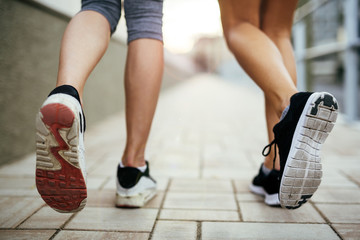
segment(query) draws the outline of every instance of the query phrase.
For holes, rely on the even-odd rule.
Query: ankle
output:
[[[280,118],[283,112],[290,103],[290,98],[296,93],[297,93],[296,91],[292,91],[286,94],[278,94],[276,93],[271,96],[269,96],[265,95],[266,101],[268,101],[274,108],[278,117]]]
[[[273,168],[273,164],[272,161],[267,161],[267,159],[265,159],[264,164],[263,162],[264,167],[270,170],[274,169]]]
[[[142,151],[139,153],[132,153],[128,151],[125,150],[122,159],[122,164],[127,167],[141,167],[146,165],[145,157],[144,156],[144,152]]]
[[[272,151],[265,159],[263,165],[267,168],[271,170],[273,170],[271,169],[280,170],[280,162],[279,153],[278,153],[274,164],[274,157],[275,157]]]

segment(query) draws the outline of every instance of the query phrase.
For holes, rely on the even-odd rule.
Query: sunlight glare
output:
[[[174,53],[186,53],[190,51],[198,38],[202,36],[212,37],[214,36],[222,36],[222,31],[219,8],[217,0],[164,0],[164,11],[163,26],[164,42],[165,48]]]

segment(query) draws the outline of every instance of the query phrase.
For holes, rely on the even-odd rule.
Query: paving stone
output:
[[[103,159],[102,158],[101,164],[95,164],[93,168],[92,169],[88,169],[88,173],[89,177],[94,177],[92,176],[98,177],[102,177],[100,176],[106,177],[115,176],[116,174],[117,167],[120,157],[117,159],[109,158],[111,157],[107,156]]]
[[[330,177],[324,176],[321,183],[321,188],[332,188],[330,189],[337,188],[351,188],[360,190],[358,186],[356,184],[345,177],[341,175],[340,176]]]
[[[51,208],[46,206],[42,208],[23,223],[17,228],[28,228],[49,229],[57,229],[61,227],[72,215],[73,214],[65,213],[61,213],[57,212]]]
[[[165,191],[167,189],[169,181],[169,178],[165,178],[154,175],[153,176],[155,179],[157,183],[157,190],[160,191]]]
[[[160,208],[160,207],[165,195],[165,193],[163,192],[158,191],[155,197],[148,202],[143,208]]]
[[[89,176],[87,179],[87,189],[100,189],[100,188],[104,183],[106,181],[106,177],[99,177],[93,176]]]
[[[328,218],[331,223],[360,223],[360,206],[358,203],[357,205],[353,204],[316,204],[317,208],[324,214],[326,218]]]
[[[107,190],[103,189],[105,190],[88,190],[88,196],[86,206],[93,207],[115,207],[115,190]]]
[[[256,194],[250,193],[240,193],[238,194],[237,195],[237,200],[240,202],[259,202],[264,203],[264,197]]]
[[[219,210],[237,210],[235,199],[233,194],[221,193],[181,193],[169,192],[165,199],[164,208],[181,209],[198,209]]]
[[[328,240],[334,240],[339,239],[332,229],[327,224],[296,224],[274,223],[239,223],[231,222],[233,223],[223,222],[204,222],[202,225],[202,240],[233,240],[242,239],[247,240],[254,239],[258,240],[262,239],[273,240],[283,239],[300,240],[306,239],[319,240],[327,239]]]
[[[84,240],[82,239],[93,240],[103,239],[110,240],[119,240],[117,239],[126,240],[147,240],[149,237],[149,233],[145,233],[125,232],[127,233],[121,232],[109,232],[87,231],[75,231],[63,230],[58,233],[54,239],[55,240],[69,239],[78,240]]]
[[[0,177],[0,189],[12,189],[16,188],[23,189],[34,189],[35,187],[35,178],[29,177],[20,177],[22,178],[16,177],[17,178],[11,177]]]
[[[333,226],[338,233],[339,233],[343,240],[359,240],[360,238],[360,224],[335,224],[331,225]]]
[[[211,192],[225,192],[232,193],[233,189],[230,181],[228,180],[206,179],[173,179],[170,186],[169,191],[174,192]]]
[[[239,215],[237,211],[231,211],[209,210],[186,210],[180,209],[182,210],[172,209],[163,209],[160,214],[160,219],[175,220],[184,220],[205,221],[239,221]]]
[[[191,178],[191,179],[200,177],[200,173],[198,168],[189,168],[165,167],[161,167],[156,168],[153,168],[151,171],[153,176],[158,176],[164,178],[173,178],[171,177],[178,178]]]
[[[35,182],[35,178],[33,177],[0,177],[0,196],[29,196],[33,197],[34,196],[38,196],[38,193],[36,189]]]
[[[238,180],[234,180],[235,189],[236,193],[244,193],[242,192],[249,193],[250,191],[249,186],[251,183],[252,179],[240,179]]]
[[[355,184],[357,184],[358,187],[360,187],[360,176],[355,176],[357,177],[353,177],[352,180]]]
[[[204,152],[204,157],[203,166],[206,168],[216,168],[226,166],[231,166],[235,168],[247,168],[251,169],[252,167],[252,163],[247,159],[246,155],[243,150],[238,148],[240,144],[237,140],[235,146],[230,145],[235,143],[223,143],[222,145],[224,149],[214,154],[213,154],[206,152],[206,148]],[[222,141],[227,140],[227,138],[223,136]],[[234,138],[238,139],[238,135]],[[232,139],[228,141],[234,141]]]
[[[195,152],[185,153],[181,151],[181,147],[175,151],[164,153],[161,155],[155,156],[151,158],[153,159],[151,167],[151,171],[160,168],[164,168],[172,170],[179,169],[198,169],[200,165],[199,154]]]
[[[5,177],[12,177],[16,176],[21,177],[30,177],[34,178],[35,176],[35,166],[36,160],[35,153],[32,153],[19,160],[10,163],[5,165],[1,166],[0,171],[0,176]]]
[[[21,197],[1,197],[0,200],[0,228],[14,228],[41,207],[44,203],[41,198]]]
[[[358,164],[358,158],[357,160],[353,165],[349,165],[347,168],[343,169],[341,169],[342,172],[348,176],[352,178],[359,179],[360,177],[360,167],[354,164]]]
[[[360,188],[354,189],[353,188],[349,189],[337,189],[319,188],[312,198],[312,201],[316,203],[360,203]]]
[[[182,239],[191,240],[195,240],[197,236],[197,223],[195,222],[191,222],[179,221],[181,222],[173,221],[157,221],[152,238],[152,240],[166,240],[170,239],[175,240],[184,240]]]
[[[311,205],[312,204],[304,204],[300,209],[290,210],[281,208],[271,207],[267,206],[265,203],[251,202],[240,202],[240,210],[244,221],[255,222],[263,222],[294,223],[325,223],[325,221]]]
[[[0,230],[0,239],[5,240],[45,240],[50,239],[50,237],[57,231],[53,230]]]
[[[110,208],[90,207],[86,207],[73,218],[64,228],[74,230],[74,229],[85,230],[103,230],[126,231],[135,231],[150,232],[152,228],[155,221],[158,210],[156,209],[126,209]]]
[[[229,166],[230,167],[214,168],[206,168],[202,169],[202,176],[205,178],[210,178],[229,179],[241,179],[246,178],[250,180],[254,177],[252,171],[245,170],[236,168],[233,168]]]

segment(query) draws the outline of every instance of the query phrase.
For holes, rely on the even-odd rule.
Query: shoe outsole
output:
[[[116,197],[116,202],[115,206],[119,208],[138,208],[142,207],[153,198],[156,196],[156,189],[150,189],[146,191],[145,191],[134,196],[120,196],[117,192]]]
[[[60,103],[52,103],[46,105],[41,108],[36,120],[36,186],[39,193],[45,202],[56,211],[61,212],[77,212],[84,208],[87,198],[87,193],[85,180],[79,165],[78,147],[79,141],[79,127],[75,115],[71,109],[65,105]]]
[[[337,118],[338,112],[338,105],[336,100],[331,94],[323,92],[324,93],[313,93],[309,98],[304,108],[295,130],[289,153],[281,180],[279,196],[281,206],[290,209],[294,209],[298,208],[309,200],[318,188],[321,182],[322,172],[322,167],[320,155],[321,146],[324,142],[333,128]]]

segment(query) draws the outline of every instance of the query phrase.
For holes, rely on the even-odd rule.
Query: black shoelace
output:
[[[274,139],[271,143],[265,146],[262,152],[262,155],[265,157],[269,155],[271,152],[273,144],[274,146],[275,153],[274,155],[273,164],[273,168],[275,168],[275,163],[277,155],[277,149],[278,147],[276,139]],[[268,150],[265,154],[266,149],[268,149]]]

